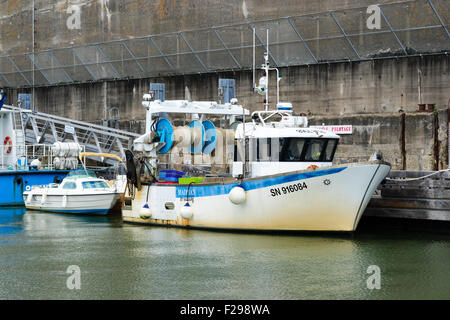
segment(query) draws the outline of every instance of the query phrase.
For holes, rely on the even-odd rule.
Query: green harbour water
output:
[[[434,232],[391,226],[389,222],[384,224],[361,225],[354,234],[305,234],[291,235],[231,233],[143,226],[123,224],[120,217],[90,217],[31,212],[26,213],[24,208],[0,208],[0,299],[271,299],[450,299],[450,236],[449,227]],[[381,289],[369,289],[366,282],[371,275],[366,271],[372,264],[380,268]],[[79,266],[81,289],[70,290],[66,283],[71,274],[66,272],[70,266]]]

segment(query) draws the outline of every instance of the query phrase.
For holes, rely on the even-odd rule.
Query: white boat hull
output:
[[[53,195],[49,192],[46,196],[44,193],[35,193],[30,195],[30,191],[29,193],[24,193],[24,199],[25,205],[28,210],[37,210],[49,212],[81,214],[93,214],[106,215],[114,205],[118,198],[118,194],[112,193],[83,194],[75,195],[74,194],[68,195]]]
[[[179,185],[174,186],[162,185],[143,186],[142,190],[137,192],[131,206],[124,206],[123,215],[124,222],[167,225],[185,227],[224,229],[294,231],[354,231],[374,191],[391,170],[389,164],[381,163],[359,164],[322,168],[315,171],[299,171],[245,180],[240,184],[245,190],[245,201],[241,204],[233,204],[229,198],[229,192],[239,184],[235,183],[192,185],[191,187]],[[188,219],[183,218],[182,209],[186,202],[189,203],[192,216]],[[187,188],[191,197],[186,199]],[[143,207],[148,203],[149,209]]]

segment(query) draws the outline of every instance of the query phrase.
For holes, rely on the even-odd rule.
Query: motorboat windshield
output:
[[[69,179],[77,179],[90,177],[93,178],[97,178],[97,176],[92,170],[88,170],[81,169],[73,171],[72,171],[68,174],[66,178]]]

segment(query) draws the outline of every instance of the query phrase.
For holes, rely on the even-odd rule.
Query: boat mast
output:
[[[270,52],[269,45],[269,29],[266,29],[266,39],[267,37],[266,51],[264,55],[264,63],[262,66],[263,71],[264,69],[266,80],[265,97],[265,101],[264,103],[265,107],[265,111],[268,111],[269,107],[269,71],[273,70],[276,71],[276,79],[277,89],[276,96],[277,94],[276,103],[277,107],[280,101],[279,96],[279,83],[281,79],[280,74],[278,68],[270,68],[269,56]]]
[[[265,62],[264,67],[266,79],[266,85],[267,83],[266,92],[266,96],[264,104],[265,106],[265,111],[268,111],[269,103],[269,31],[267,28],[266,32],[267,38],[267,51],[266,51],[264,56]]]
[[[279,83],[281,79],[278,68],[270,68],[269,55],[269,29],[266,30],[267,44],[266,51],[264,55],[264,59],[265,61],[262,67],[265,72],[266,82],[266,88],[265,92],[266,94],[266,98],[264,103],[265,107],[265,111],[268,111],[269,105],[269,71],[273,70],[276,71],[277,83],[277,91],[276,96],[277,94],[276,104],[278,105],[280,101],[279,100]]]
[[[256,31],[254,27],[253,30],[253,92],[255,92],[256,88],[255,74],[256,72],[256,55],[255,51],[256,41]]]

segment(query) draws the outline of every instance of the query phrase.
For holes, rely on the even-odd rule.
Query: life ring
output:
[[[7,146],[5,153],[6,151],[6,155],[7,154],[11,153],[12,149],[12,141],[11,137],[7,136],[6,136],[4,140],[4,146],[8,145],[8,148]]]
[[[311,165],[307,167],[307,169],[311,169],[315,170],[319,167],[316,165]]]

